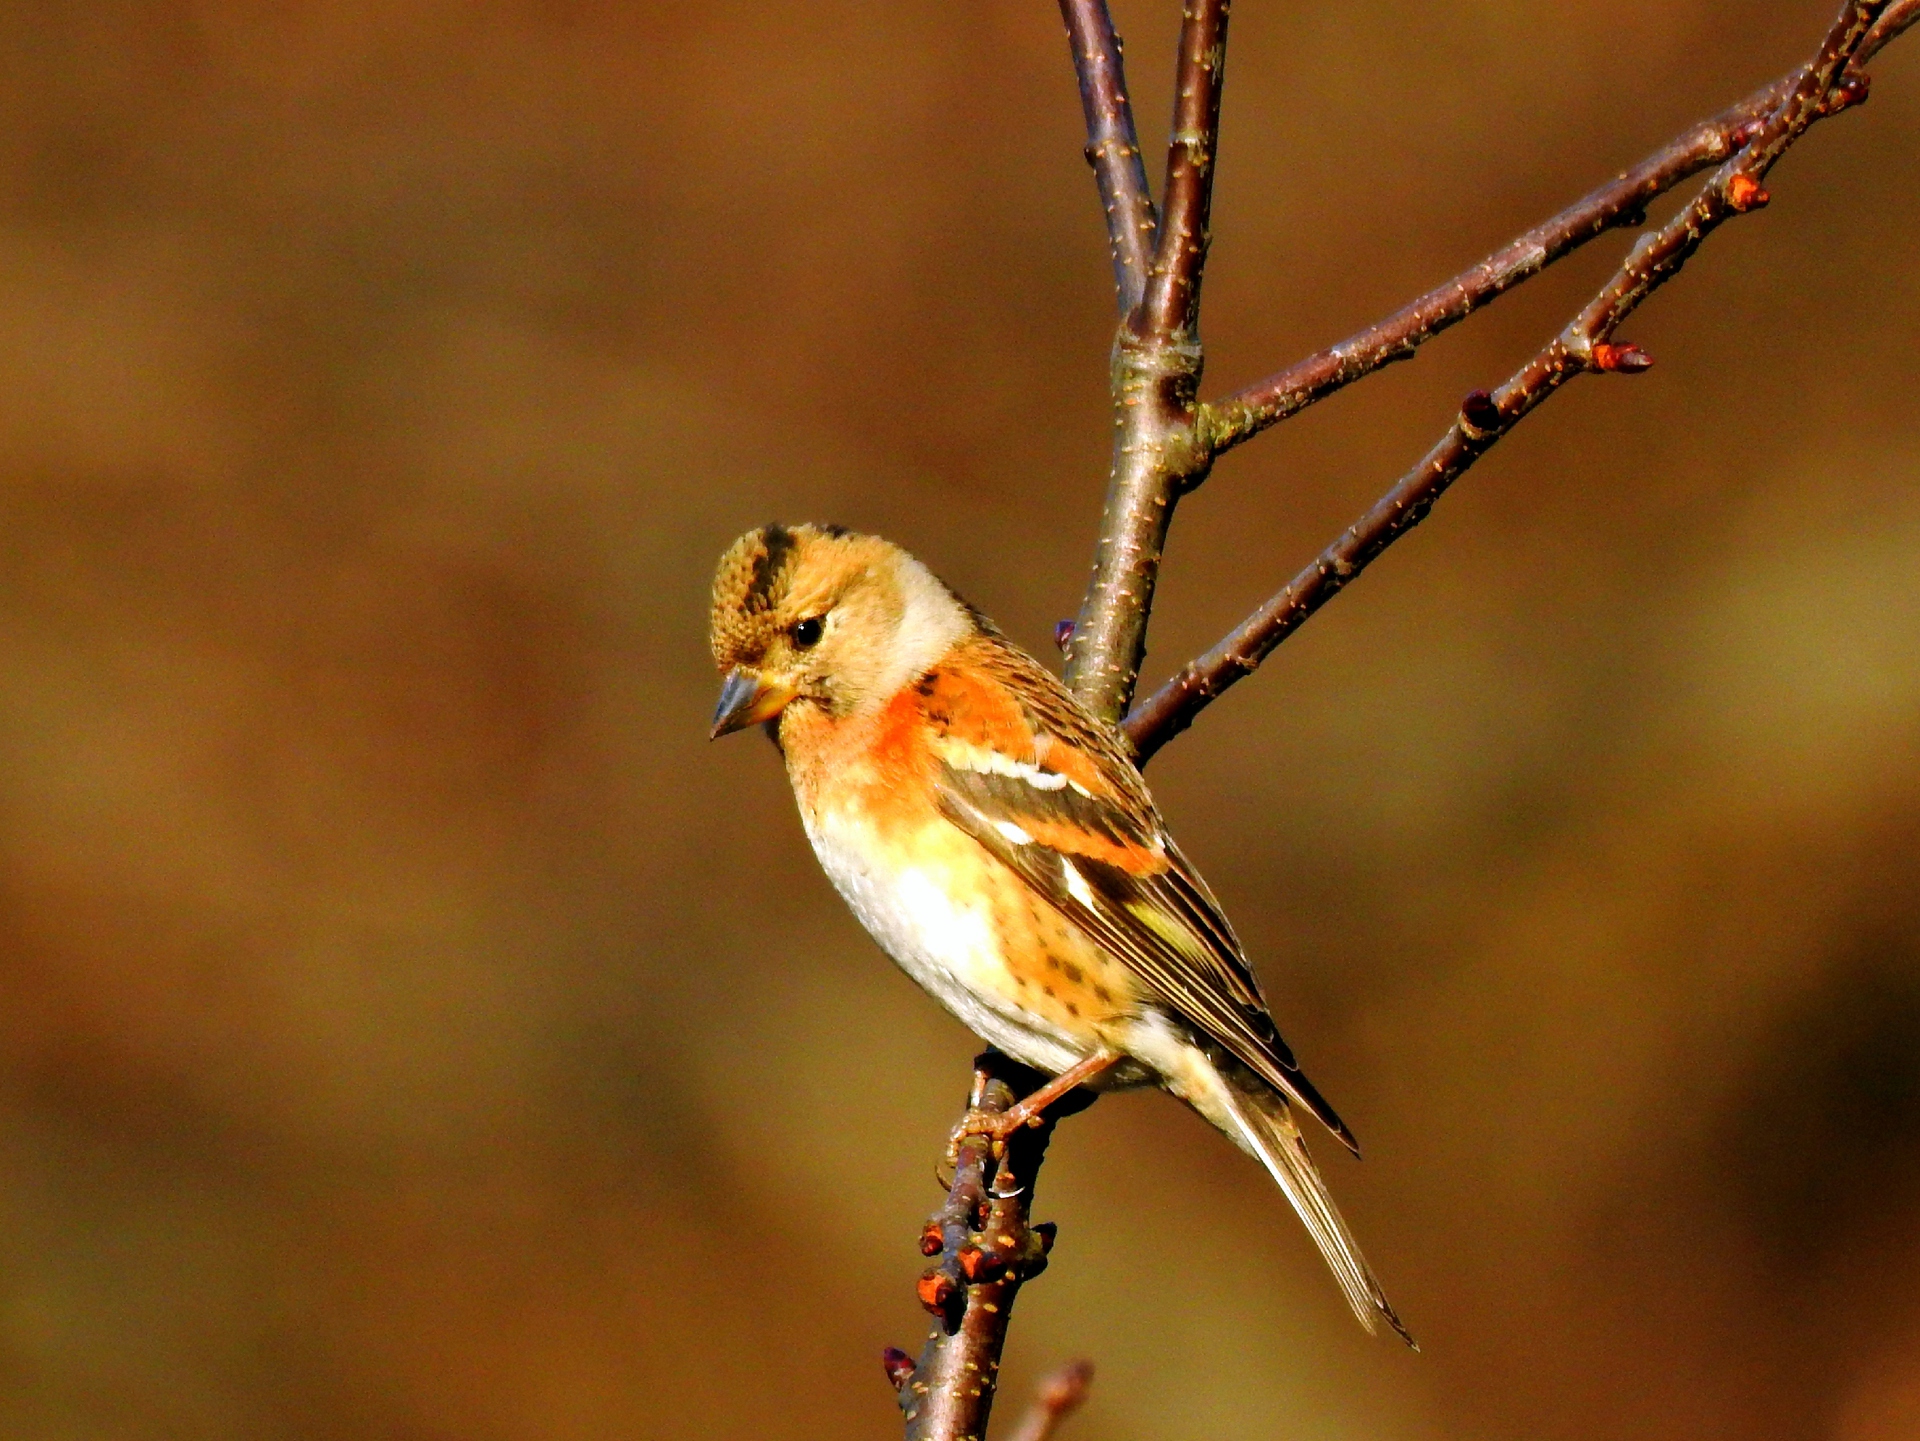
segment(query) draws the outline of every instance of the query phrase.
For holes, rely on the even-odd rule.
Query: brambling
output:
[[[724,679],[713,736],[764,723],[784,756],[806,832],[825,871],[867,930],[914,980],[995,1048],[1054,1079],[996,1121],[1015,1128],[1071,1089],[1157,1085],[1178,1097],[1265,1165],[1303,1220],[1361,1322],[1371,1333],[1379,1317],[1412,1344],[1325,1189],[1293,1115],[1304,1107],[1358,1154],[1352,1135],[1304,1075],[1276,1027],[1243,950],[1208,887],[1174,844],[1122,742],[1050,673],[898,546],[836,527],[771,525],[744,535],[722,556],[714,582],[711,645]]]

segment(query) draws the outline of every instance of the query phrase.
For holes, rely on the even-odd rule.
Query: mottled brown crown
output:
[[[723,554],[715,574],[712,595],[711,645],[715,661],[721,669],[757,662],[773,639],[794,619],[788,612],[797,570],[809,552],[817,556],[822,542],[869,541],[838,526],[805,524],[790,527],[771,523],[743,535]]]
[[[741,536],[722,556],[715,574],[712,592],[711,646],[716,663],[723,669],[754,659],[762,653],[778,627],[775,617],[778,599],[788,589],[796,542],[791,528],[772,523]]]

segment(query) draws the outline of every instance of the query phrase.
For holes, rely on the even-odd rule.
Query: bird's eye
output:
[[[822,637],[823,625],[820,618],[812,617],[797,622],[792,629],[791,634],[794,645],[801,649],[808,649],[817,644]]]

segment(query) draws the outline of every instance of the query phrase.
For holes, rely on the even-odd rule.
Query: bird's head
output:
[[[838,717],[874,710],[932,666],[977,626],[975,615],[917,560],[890,542],[832,526],[770,524],[740,537],[721,558],[714,581],[710,640],[715,661],[725,678],[711,733],[715,737],[779,717],[791,705],[813,706]]]

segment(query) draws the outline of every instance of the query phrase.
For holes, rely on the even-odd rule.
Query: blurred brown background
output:
[[[756,737],[709,748],[704,587],[722,544],[765,519],[832,518],[902,540],[1035,650],[1078,604],[1105,471],[1109,275],[1058,13],[1047,0],[931,4],[41,3],[0,11],[0,1435],[23,1438],[817,1438],[898,1434],[876,1351],[918,1341],[914,1240],[974,1044],[882,959],[816,873],[773,753]],[[1154,765],[1159,798],[1251,946],[1287,1033],[1370,1150],[1329,1174],[1425,1354],[1366,1339],[1258,1169],[1164,1097],[1116,1097],[1062,1130],[1041,1202],[1062,1227],[1056,1267],[1021,1302],[1009,1386],[1074,1353],[1099,1363],[1095,1400],[1070,1434],[1094,1438],[1890,1438],[1920,1435],[1920,470],[1912,339],[1920,327],[1920,39],[1882,59],[1871,105],[1816,131],[1774,175],[1774,207],[1725,231],[1627,330],[1659,358],[1650,377],[1578,384],[1470,475],[1422,529]],[[1830,16],[1824,3],[1247,4],[1236,11],[1207,331],[1216,392],[1354,330],[1804,55]],[[1231,458],[1181,513],[1148,670],[1159,677],[1280,582],[1569,312],[1628,242],[1615,236],[1396,369]],[[1118,6],[1156,160],[1177,6]]]

